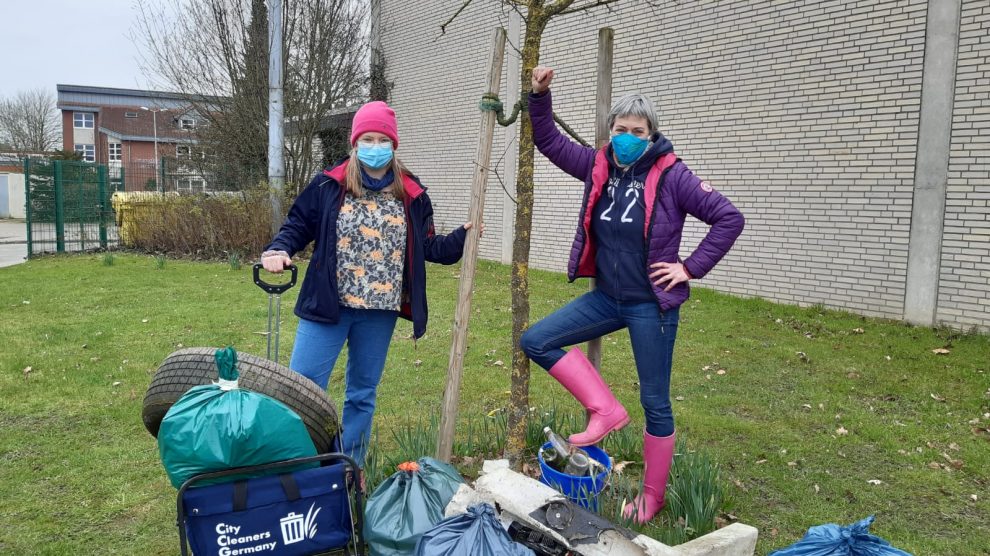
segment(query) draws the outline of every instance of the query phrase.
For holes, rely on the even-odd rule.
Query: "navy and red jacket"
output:
[[[283,250],[291,256],[305,248],[311,242],[315,242],[312,258],[303,281],[294,312],[299,318],[328,323],[339,323],[340,311],[337,282],[337,219],[344,200],[347,160],[343,163],[317,174],[294,202],[282,227],[266,250]],[[403,301],[400,312],[402,317],[412,321],[414,338],[419,338],[425,333],[428,317],[425,261],[452,265],[461,259],[467,231],[461,226],[448,235],[436,235],[433,220],[433,209],[425,188],[414,175],[403,175],[401,179],[405,192],[404,204],[407,229],[407,242],[403,276]]]

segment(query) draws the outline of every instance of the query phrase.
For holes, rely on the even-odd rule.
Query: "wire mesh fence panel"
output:
[[[109,199],[111,192],[107,166],[83,162],[36,159],[27,159],[24,163],[27,203],[26,217],[28,232],[28,256],[46,253],[59,253],[117,246],[118,236]]]

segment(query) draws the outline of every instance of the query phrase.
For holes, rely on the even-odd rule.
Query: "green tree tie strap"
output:
[[[512,125],[517,120],[519,113],[529,110],[525,95],[513,105],[513,109],[511,115],[506,119],[504,115],[504,104],[496,94],[486,93],[482,97],[478,107],[483,111],[491,111],[495,112],[499,125],[506,127]],[[555,122],[569,135],[582,145],[587,146],[591,146],[582,138],[576,132],[554,113],[553,117]]]

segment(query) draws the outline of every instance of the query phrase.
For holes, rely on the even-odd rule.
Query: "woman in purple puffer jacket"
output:
[[[563,349],[628,327],[640,383],[640,396],[645,415],[643,488],[635,500],[624,508],[624,515],[645,524],[663,507],[667,480],[674,450],[675,432],[669,389],[679,307],[689,296],[688,280],[702,278],[723,258],[743,229],[745,219],[729,200],[699,178],[675,155],[672,144],[660,133],[653,103],[643,95],[631,94],[616,100],[608,117],[611,141],[599,151],[570,141],[555,127],[549,87],[555,73],[549,68],[534,68],[528,107],[536,146],[554,165],[586,184],[578,226],[567,269],[569,279],[596,277],[596,289],[576,299],[534,325],[521,337],[521,348],[582,403],[590,416],[586,430],[569,438],[577,446],[593,445],[630,422],[627,412],[579,348]],[[692,255],[681,261],[678,253],[685,219],[688,213],[712,227]]]

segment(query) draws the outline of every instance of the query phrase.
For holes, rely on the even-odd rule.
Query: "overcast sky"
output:
[[[4,21],[0,35],[0,97],[8,97],[23,89],[44,88],[56,95],[56,83],[129,88],[146,88],[149,80],[142,74],[137,48],[128,37],[136,15],[132,0],[3,0],[0,4],[0,20]]]

